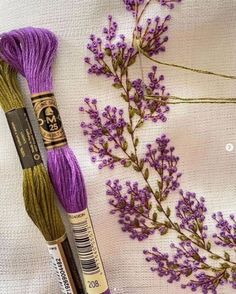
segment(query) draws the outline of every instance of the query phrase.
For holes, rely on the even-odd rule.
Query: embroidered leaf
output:
[[[127,74],[128,70],[126,67],[123,67],[121,71],[121,76],[123,76]]]
[[[162,227],[160,234],[163,235],[167,234],[168,230],[168,228],[164,227]]]
[[[124,167],[130,167],[132,163],[131,161],[126,161],[126,164],[125,162]]]
[[[123,128],[117,128],[116,130],[118,135],[121,135],[123,132]]]
[[[214,260],[219,260],[221,258],[219,256],[215,255],[211,255],[210,258]]]
[[[144,122],[143,120],[140,120],[137,124],[136,128],[139,128],[143,126]]]
[[[163,187],[163,183],[160,181],[158,181],[158,186],[161,191]]]
[[[209,251],[211,248],[211,243],[209,242],[207,242],[207,250]]]
[[[134,102],[136,102],[136,103],[140,101],[140,98],[138,94],[136,93],[135,92],[134,98]]]
[[[163,209],[159,206],[157,205],[156,207],[159,212],[163,212]]]
[[[160,199],[160,194],[157,190],[154,195],[155,199],[158,200]]]
[[[129,92],[132,88],[132,82],[131,84],[130,80],[127,80],[126,85],[127,85],[127,89]]]
[[[112,61],[112,65],[115,72],[117,71],[118,67],[116,60],[113,59]]]
[[[172,224],[168,221],[166,221],[164,222],[166,227],[168,228],[172,228]]]
[[[105,47],[105,52],[107,56],[111,56],[112,55],[111,50],[112,49],[106,48]]]
[[[230,268],[230,265],[227,263],[221,263],[222,268],[226,269]]]
[[[137,147],[139,143],[139,139],[137,138],[135,138],[134,145],[136,147]]]
[[[132,56],[134,57],[131,57],[128,63],[128,66],[130,66],[135,63],[136,59],[136,55]]]
[[[146,91],[147,95],[151,95],[153,92],[149,87],[146,89]]]
[[[149,193],[152,193],[152,191],[151,187],[147,185],[145,188]]]
[[[180,231],[180,227],[178,223],[175,222],[174,225],[177,231],[179,232]]]
[[[144,174],[144,179],[147,180],[148,180],[149,176],[149,172],[148,168],[146,168]]]
[[[130,158],[131,156],[131,160],[135,162],[136,160],[137,162],[137,156],[133,153],[131,153]]]
[[[114,86],[117,90],[118,89],[122,88],[122,84],[118,82],[119,83],[113,83],[113,88]]]
[[[132,128],[130,124],[127,124],[127,129],[130,134],[134,133],[133,132]]]
[[[201,258],[198,253],[194,253],[192,256],[194,259],[200,262],[201,260]]]
[[[144,166],[144,160],[142,158],[139,163],[140,170],[142,170]]]
[[[130,201],[130,206],[133,207],[134,207],[135,203],[134,197],[132,195]]]
[[[210,266],[206,264],[202,264],[201,267],[203,269],[210,269],[211,267]]]
[[[227,261],[230,261],[230,255],[226,252],[224,252],[224,256]]]
[[[166,213],[167,217],[170,217],[171,213],[171,211],[169,207],[167,207]]]
[[[136,218],[134,220],[134,226],[137,228],[141,227],[140,226],[139,220]]]
[[[121,160],[120,158],[116,156],[112,156],[114,162],[117,162]]]
[[[140,172],[140,168],[135,165],[133,165],[133,169],[138,172]]]
[[[161,223],[155,223],[155,228],[158,229],[164,226],[163,225],[162,223]]]
[[[178,237],[181,241],[185,241],[190,240],[185,236],[183,235],[179,235]]]
[[[108,147],[108,142],[105,142],[103,145],[104,149],[106,149],[107,150],[109,146]]]
[[[117,63],[119,67],[122,67],[123,63],[123,58],[121,54],[118,54],[117,59]]]
[[[195,224],[192,225],[192,230],[196,233],[198,229],[197,225]]]
[[[130,107],[129,110],[130,119],[131,117],[132,119],[135,114],[135,111],[133,107]]]
[[[142,213],[144,213],[144,207],[142,206],[139,207],[139,212]]]
[[[136,108],[134,108],[135,113],[140,116],[141,114],[141,110]]]
[[[128,145],[127,141],[125,141],[122,146],[123,150],[126,151],[128,147]]]
[[[121,96],[127,103],[129,100],[129,99],[127,95],[122,93]]]
[[[153,223],[154,222],[156,222],[157,218],[157,213],[155,211],[152,216]]]
[[[109,131],[105,128],[102,128],[102,133],[105,135],[109,135]]]

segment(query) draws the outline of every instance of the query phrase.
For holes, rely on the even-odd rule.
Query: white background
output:
[[[55,91],[61,114],[70,145],[76,153],[85,176],[89,198],[89,205],[112,293],[142,294],[167,293],[190,293],[190,290],[183,291],[176,285],[170,285],[149,271],[149,265],[144,261],[142,250],[158,244],[163,250],[168,250],[169,243],[176,236],[172,235],[161,238],[157,235],[142,243],[130,240],[128,236],[121,232],[116,217],[110,215],[105,192],[105,180],[109,178],[136,179],[138,174],[116,169],[112,172],[104,171],[100,172],[91,162],[87,149],[88,145],[80,127],[82,118],[78,108],[82,104],[84,96],[98,97],[101,105],[112,104],[122,107],[118,92],[110,86],[110,82],[102,78],[88,77],[82,58],[87,54],[86,45],[89,34],[93,32],[99,34],[106,23],[106,16],[111,13],[119,23],[120,32],[129,34],[134,24],[131,16],[125,9],[121,0],[36,0],[0,0],[0,32],[27,26],[35,26],[49,28],[57,34],[60,46],[54,71]],[[154,140],[161,133],[166,132],[170,137],[181,159],[180,169],[183,173],[182,186],[185,190],[195,191],[199,195],[205,196],[209,210],[207,220],[212,231],[213,226],[210,216],[212,212],[221,210],[226,214],[234,213],[236,206],[236,106],[215,105],[174,106],[169,114],[167,123],[159,125],[150,124],[147,131],[141,134],[143,145]],[[48,253],[42,237],[25,213],[22,196],[22,172],[3,112],[0,111],[0,195],[1,207],[0,230],[0,294],[29,293],[50,294],[59,293],[56,280],[50,270]],[[236,74],[236,0],[184,0],[172,13],[167,51],[160,59],[167,61],[229,74]],[[158,70],[166,76],[166,85],[172,95],[191,97],[218,96],[236,97],[236,81],[194,74],[160,66]],[[28,107],[36,132],[37,128],[30,103],[29,94],[25,82],[21,79]],[[150,8],[150,14],[160,14],[165,15],[170,12],[156,4]],[[232,143],[235,147],[232,152],[225,151],[226,143]],[[218,291],[223,294],[233,293],[232,288],[225,288]],[[148,69],[150,64],[143,60],[144,70]],[[38,138],[43,151],[40,137]]]

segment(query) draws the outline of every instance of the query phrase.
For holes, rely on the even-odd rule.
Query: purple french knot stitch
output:
[[[148,3],[152,1],[144,0],[123,0],[124,3],[127,10],[127,11],[132,12],[133,16],[135,17],[138,15],[140,7],[144,6],[145,5],[150,4]],[[174,8],[176,3],[180,3],[182,1],[180,0],[156,0],[156,2],[158,2],[162,5],[160,6],[164,6],[170,9],[172,9]]]
[[[84,104],[79,110],[87,117],[81,124],[83,133],[88,139],[88,150],[91,155],[91,161],[96,164],[100,170],[107,168],[112,170],[119,166],[136,172],[137,178],[141,181],[135,181],[135,174],[124,182],[119,179],[109,179],[106,183],[106,192],[111,209],[111,215],[116,215],[122,231],[128,234],[132,240],[143,241],[158,234],[157,241],[171,232],[176,232],[176,237],[171,244],[168,253],[163,252],[159,246],[143,250],[146,260],[150,265],[150,270],[159,277],[166,278],[168,283],[180,282],[180,288],[205,293],[217,293],[220,286],[228,285],[236,290],[236,263],[233,259],[233,251],[236,247],[236,224],[235,215],[230,215],[228,219],[220,212],[212,215],[215,225],[215,231],[213,235],[208,227],[208,213],[204,197],[200,197],[193,192],[183,190],[180,179],[182,175],[179,166],[180,159],[169,137],[165,134],[157,135],[156,139],[144,143],[138,130],[153,123],[157,133],[159,125],[166,122],[170,110],[168,100],[170,95],[164,84],[165,78],[156,66],[152,66],[141,78],[137,70],[138,75],[135,79],[130,72],[131,67],[136,64],[139,66],[137,56],[141,54],[135,41],[138,41],[139,47],[149,56],[161,55],[166,51],[168,24],[172,16],[168,15],[163,19],[158,16],[141,21],[145,11],[151,1],[146,0],[123,0],[126,9],[131,12],[137,21],[133,31],[133,41],[129,42],[125,35],[118,33],[118,25],[111,15],[108,16],[108,25],[102,29],[103,37],[98,37],[92,34],[87,45],[89,56],[85,57],[85,62],[88,66],[88,74],[103,77],[111,83],[126,107],[119,107],[108,105],[101,109],[97,99],[89,97],[84,98]],[[171,9],[180,1],[162,0],[154,0],[161,5]],[[157,101],[149,98],[153,96],[158,97]]]

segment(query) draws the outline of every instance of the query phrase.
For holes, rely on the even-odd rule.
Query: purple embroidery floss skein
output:
[[[23,195],[26,212],[40,231],[46,240],[53,267],[55,268],[57,278],[61,288],[61,293],[76,294],[84,294],[81,282],[69,243],[68,239],[65,233],[65,229],[55,202],[54,195],[54,190],[47,172],[44,166],[30,120],[23,102],[23,97],[20,91],[17,81],[17,73],[11,66],[0,59],[0,107],[4,110],[11,134],[13,138],[23,171]]]
[[[86,288],[88,294],[108,294],[110,293],[102,262],[96,241],[90,216],[87,207],[87,196],[83,177],[76,158],[73,152],[68,145],[53,92],[52,75],[52,66],[56,55],[57,47],[57,38],[53,33],[45,29],[33,28],[25,28],[16,30],[1,35],[0,44],[1,56],[26,78],[32,97],[32,102],[39,124],[40,130],[48,156],[48,167],[51,178],[60,201],[64,208],[68,214],[73,230]],[[96,246],[91,246],[92,242]]]

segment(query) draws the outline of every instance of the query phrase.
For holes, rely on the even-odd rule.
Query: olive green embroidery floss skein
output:
[[[23,98],[19,90],[16,77],[17,73],[7,64],[0,60],[0,105],[4,111],[13,137],[23,170],[23,194],[26,211],[34,223],[42,233],[47,242],[50,255],[58,277],[62,293],[84,293],[82,287],[67,237],[65,233],[65,228],[54,200],[54,191],[48,174],[43,164],[34,134],[25,107],[24,109]]]

